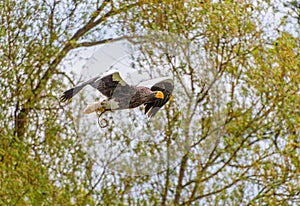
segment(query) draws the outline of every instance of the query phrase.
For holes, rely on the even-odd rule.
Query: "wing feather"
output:
[[[112,98],[117,87],[119,91],[123,91],[130,92],[133,88],[127,84],[122,78],[119,73],[120,72],[114,72],[114,73],[104,76],[105,77],[99,76],[95,77],[84,82],[64,92],[62,96],[61,97],[61,101],[66,101],[70,99],[74,96],[87,85],[91,85],[91,86],[99,91],[104,95],[109,98]]]
[[[122,78],[119,73],[120,72],[115,72],[113,73],[108,75],[97,79],[90,85],[95,88],[108,98],[112,98],[116,89],[117,88],[124,91],[125,90],[130,90],[131,88]]]

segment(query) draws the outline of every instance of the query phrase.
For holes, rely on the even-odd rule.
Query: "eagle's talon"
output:
[[[99,115],[103,115],[101,114],[104,113],[106,110],[103,108],[97,108],[96,110],[95,108],[95,112]]]

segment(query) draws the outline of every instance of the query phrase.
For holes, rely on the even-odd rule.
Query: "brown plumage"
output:
[[[87,114],[95,111],[99,112],[103,112],[113,110],[128,109],[137,107],[143,104],[145,105],[145,112],[149,117],[154,116],[161,107],[169,100],[173,90],[173,81],[170,79],[165,80],[155,84],[150,89],[146,87],[140,86],[133,86],[128,84],[123,80],[118,72],[113,73],[103,77],[96,77],[84,82],[73,88],[64,92],[65,93],[61,96],[61,100],[64,101],[71,99],[75,95],[82,89],[87,85],[91,85],[94,88],[101,92],[107,99],[101,102],[97,102],[88,106],[83,112]]]

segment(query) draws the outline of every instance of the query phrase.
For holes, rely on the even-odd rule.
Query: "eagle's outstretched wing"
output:
[[[118,71],[113,73],[105,76],[104,77],[100,76],[95,77],[87,81],[80,84],[75,87],[64,92],[62,96],[61,97],[61,101],[65,101],[70,99],[75,95],[83,88],[87,85],[91,85],[91,86],[99,91],[104,95],[109,98],[112,98],[113,94],[117,87],[125,91],[126,90],[130,90],[131,88],[121,77]]]
[[[149,118],[150,117],[154,116],[158,111],[158,110],[166,104],[169,100],[172,95],[172,94],[174,87],[174,83],[172,79],[168,79],[161,81],[153,85],[151,88],[152,91],[162,91],[164,94],[164,99],[158,99],[153,102],[145,104],[145,114],[147,114]]]
[[[122,78],[119,73],[120,72],[115,72],[111,74],[97,79],[91,84],[90,85],[95,88],[108,98],[112,98],[113,95],[117,87],[120,89],[124,90],[124,91],[132,89],[131,88]]]

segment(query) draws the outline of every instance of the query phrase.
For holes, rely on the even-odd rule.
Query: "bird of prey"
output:
[[[76,86],[64,92],[60,99],[63,101],[69,100],[87,85],[89,85],[101,92],[107,99],[103,101],[94,103],[86,107],[84,111],[85,114],[96,112],[101,114],[107,111],[115,110],[128,109],[137,107],[144,104],[145,106],[145,113],[149,118],[155,115],[161,107],[167,103],[172,95],[174,87],[173,81],[171,79],[167,79],[159,82],[155,84],[150,88],[142,86],[135,86],[127,84],[122,78],[118,71],[103,77],[99,76],[95,77]]]

